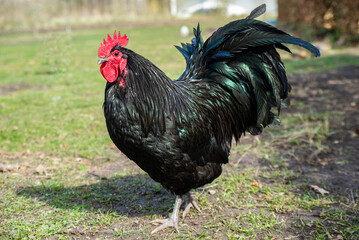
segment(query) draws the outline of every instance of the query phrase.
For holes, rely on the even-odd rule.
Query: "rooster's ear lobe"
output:
[[[123,59],[127,59],[128,57],[128,55],[127,54],[123,54],[122,57]]]

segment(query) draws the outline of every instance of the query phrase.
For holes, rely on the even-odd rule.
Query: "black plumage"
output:
[[[195,38],[188,44],[177,47],[184,56],[187,63],[186,69],[179,79],[171,80],[150,61],[132,51],[121,46],[115,46],[112,51],[118,50],[127,56],[127,73],[125,77],[125,86],[119,85],[121,74],[115,82],[107,83],[105,93],[104,112],[110,137],[119,149],[145,171],[156,181],[161,183],[168,190],[177,195],[183,195],[193,189],[211,182],[221,174],[223,164],[227,163],[232,139],[238,140],[247,131],[253,134],[259,134],[267,125],[279,123],[278,117],[281,107],[286,101],[290,87],[287,81],[284,66],[276,49],[290,50],[283,43],[295,44],[310,50],[315,56],[319,56],[319,50],[303,40],[294,37],[266,23],[254,19],[266,10],[261,5],[245,19],[234,21],[220,28],[203,43],[199,26],[194,29]]]

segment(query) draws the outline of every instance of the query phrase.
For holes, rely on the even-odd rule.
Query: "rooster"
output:
[[[144,57],[126,48],[128,37],[115,32],[113,39],[110,35],[101,44],[98,51],[100,70],[107,82],[105,90],[104,113],[109,134],[113,142],[128,158],[132,160],[152,178],[176,196],[173,212],[168,219],[151,221],[159,226],[151,232],[154,233],[168,227],[173,227],[178,233],[178,214],[182,203],[186,203],[183,213],[183,218],[191,207],[199,208],[189,193],[191,189],[195,189],[211,182],[222,174],[222,164],[227,164],[232,140],[238,141],[246,131],[254,135],[261,133],[265,126],[279,124],[278,116],[282,105],[285,105],[290,90],[284,66],[276,48],[291,52],[283,43],[294,44],[305,48],[317,56],[321,55],[319,50],[307,42],[292,36],[264,22],[254,19],[265,12],[265,5],[263,4],[252,11],[247,18],[231,22],[217,30],[204,43],[199,25],[194,30],[194,37],[191,42],[176,48],[183,54],[186,61],[186,68],[181,76],[176,80],[172,80],[162,71]]]

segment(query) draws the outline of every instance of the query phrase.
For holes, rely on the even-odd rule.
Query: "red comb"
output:
[[[100,57],[107,56],[109,55],[111,50],[114,46],[118,45],[122,47],[126,46],[128,42],[128,37],[125,35],[121,36],[119,31],[118,35],[117,37],[116,30],[115,30],[113,39],[108,33],[107,42],[104,38],[103,44],[102,42],[99,48],[98,53],[99,58]]]

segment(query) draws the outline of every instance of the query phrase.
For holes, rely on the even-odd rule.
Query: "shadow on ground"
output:
[[[27,197],[32,198],[45,202],[58,208],[69,209],[83,209],[93,211],[99,211],[103,213],[114,212],[117,214],[134,217],[157,214],[166,214],[171,207],[174,201],[174,197],[170,193],[163,189],[161,185],[155,182],[146,174],[135,174],[119,177],[115,176],[108,179],[102,179],[96,183],[71,187],[59,186],[53,186],[48,184],[39,186],[22,187],[17,190],[17,194]],[[86,177],[94,177],[90,175]]]

